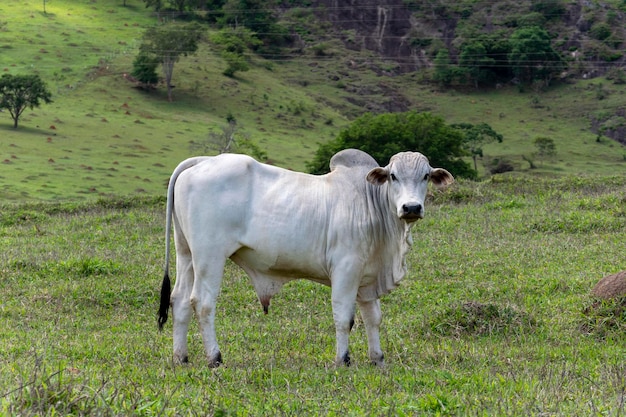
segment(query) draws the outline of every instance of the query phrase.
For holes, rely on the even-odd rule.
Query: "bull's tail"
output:
[[[177,178],[182,172],[189,168],[211,157],[198,157],[190,158],[180,163],[176,168],[170,178],[168,187],[166,213],[165,240],[165,254],[164,277],[162,283],[160,299],[160,304],[158,312],[158,326],[161,331],[168,318],[168,313],[170,305],[171,282],[169,275],[170,251],[171,241],[170,237],[174,203],[174,189]]]
[[[160,304],[159,311],[158,324],[159,330],[162,330],[164,325],[168,318],[168,312],[170,304],[171,283],[168,270],[166,271],[163,280],[161,289]]]

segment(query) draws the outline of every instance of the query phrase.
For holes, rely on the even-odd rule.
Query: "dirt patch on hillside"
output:
[[[363,108],[369,112],[375,113],[404,112],[409,110],[412,104],[407,98],[395,89],[383,83],[379,83],[374,86],[369,85],[357,84],[350,85],[345,89],[352,94],[346,98],[350,103]]]
[[[591,118],[591,131],[596,134],[608,137],[626,146],[626,108],[619,108],[612,116],[601,118]]]

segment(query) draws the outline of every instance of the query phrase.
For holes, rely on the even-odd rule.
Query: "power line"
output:
[[[65,47],[71,47],[73,51],[84,57],[103,58],[103,52],[94,49],[104,47],[100,45],[89,45],[67,44],[63,46],[49,46],[44,43],[37,45],[27,42],[12,42],[10,46],[21,49],[25,47],[40,47],[43,52],[47,46],[52,51],[45,51],[50,53],[57,52]],[[280,62],[295,59],[316,61],[333,60],[337,58],[333,56],[311,58],[301,54],[245,54],[247,58],[258,57],[269,61]],[[72,25],[72,30],[80,31],[95,30],[116,30],[125,35],[127,31],[133,34],[140,35],[145,28],[139,27],[119,27],[115,25],[83,25]],[[500,62],[481,65],[465,65],[470,68],[489,67],[489,68],[510,67],[510,65],[500,63],[508,57],[508,53],[496,53],[494,54],[476,54],[464,55],[469,59],[486,57],[496,59]],[[360,40],[372,38],[380,42],[391,42],[410,41],[412,37],[408,35],[400,36],[393,35],[369,36],[363,33],[355,36]],[[109,50],[105,52],[104,56],[111,55],[116,56],[136,53],[140,50],[136,45],[140,36],[134,36],[131,42],[135,45],[129,45],[117,50]],[[333,7],[306,8],[307,11],[319,12],[326,11],[337,12],[354,10],[354,6],[339,6]],[[58,28],[53,24],[49,23],[42,25],[28,23],[20,27],[20,31],[29,31],[34,28],[43,31]],[[406,10],[406,5],[363,5],[360,10],[378,10],[382,8]],[[333,24],[339,25],[358,22],[364,24],[378,22],[378,19],[346,20],[332,20]],[[396,58],[388,62],[395,62],[400,66],[414,66],[415,62],[410,56],[403,59]],[[454,38],[443,38],[436,36],[414,37],[423,41],[431,41],[440,40],[449,41]],[[258,8],[260,9],[241,10],[237,11],[244,14],[273,11],[273,8]],[[588,44],[595,45],[598,41],[589,39],[576,40],[584,49]],[[542,64],[552,64],[560,62],[555,60],[539,60],[535,62],[529,62],[531,66]],[[260,36],[270,36],[283,34],[276,32],[256,32]],[[209,58],[208,54],[201,58],[207,63],[221,58]],[[482,40],[482,37],[469,37],[464,40],[468,42]],[[552,39],[552,42],[565,42],[570,39],[560,38]],[[483,1],[483,4],[497,5],[497,1]],[[107,37],[115,42],[118,38],[114,33]],[[321,42],[336,39],[329,36],[326,40],[322,37]],[[36,65],[41,68],[55,68],[57,67]],[[184,26],[180,26],[180,30],[185,30]],[[331,23],[330,19],[324,23]],[[176,12],[171,12],[171,17]],[[73,35],[68,34],[68,38]]]

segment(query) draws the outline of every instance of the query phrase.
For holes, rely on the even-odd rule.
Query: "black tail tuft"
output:
[[[167,271],[164,276],[161,291],[160,304],[159,311],[158,324],[159,330],[162,330],[163,326],[166,322],[168,318],[168,311],[170,306],[170,302],[171,282]]]

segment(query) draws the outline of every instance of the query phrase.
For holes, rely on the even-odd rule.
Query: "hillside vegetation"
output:
[[[80,199],[102,195],[163,194],[169,174],[179,161],[193,154],[190,144],[205,140],[210,132],[219,132],[233,116],[241,130],[265,151],[273,164],[302,171],[319,144],[333,138],[356,117],[366,112],[403,111],[407,110],[428,111],[442,116],[449,122],[487,123],[504,136],[503,143],[486,146],[482,163],[490,165],[501,160],[509,160],[517,172],[536,174],[607,174],[622,171],[626,163],[626,151],[621,144],[592,131],[592,127],[621,127],[625,86],[603,78],[556,83],[546,91],[505,86],[499,89],[443,89],[428,81],[429,72],[424,70],[394,76],[388,60],[367,49],[346,49],[340,40],[314,43],[288,58],[272,59],[251,55],[251,69],[229,78],[221,74],[227,65],[210,44],[203,43],[196,55],[180,59],[174,71],[174,102],[167,102],[164,87],[150,92],[139,90],[128,78],[144,29],[157,22],[156,16],[139,1],[96,0],[90,1],[57,0],[45,3],[46,13],[40,1],[28,0],[0,4],[0,15],[12,18],[0,22],[0,71],[11,74],[38,73],[49,85],[54,103],[26,112],[18,129],[13,129],[7,113],[0,120],[0,185],[6,200]],[[530,170],[526,160],[536,151],[532,141],[539,136],[552,138],[556,144],[557,158],[547,161],[535,160],[536,169]],[[489,173],[480,165],[481,176]]]

